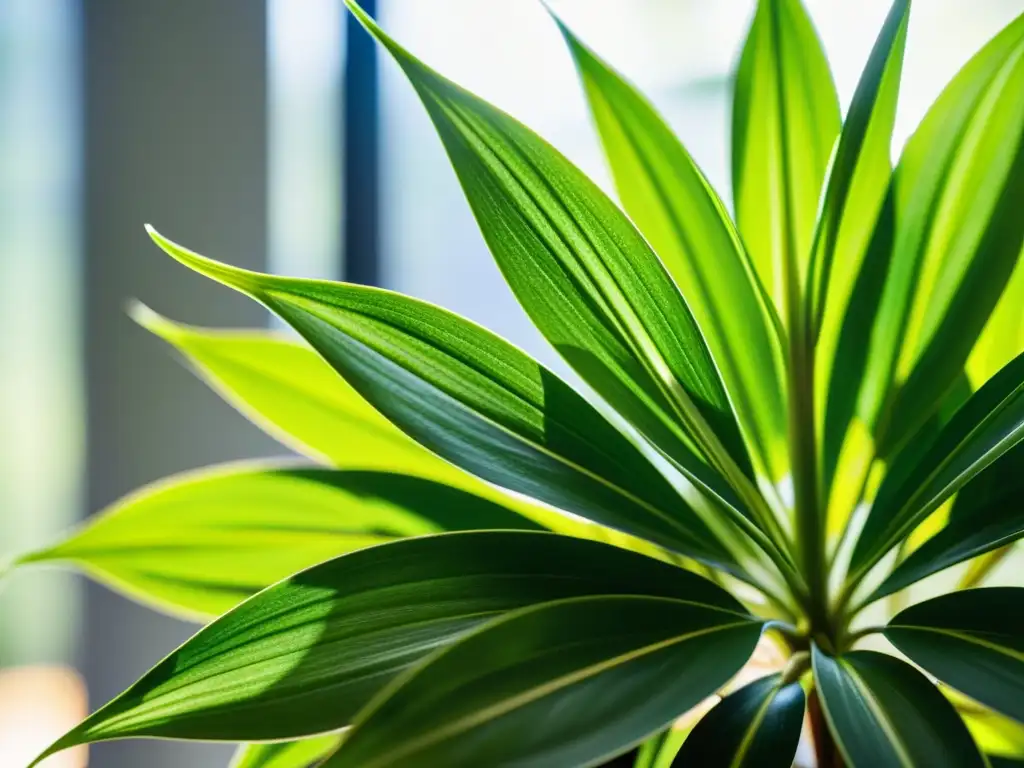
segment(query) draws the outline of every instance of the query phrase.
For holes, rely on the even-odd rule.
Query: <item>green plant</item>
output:
[[[636,766],[789,766],[807,715],[820,766],[983,766],[986,752],[1024,756],[1024,587],[977,587],[1024,532],[1024,265],[1024,15],[968,62],[935,103],[892,169],[890,149],[910,2],[894,1],[844,121],[820,44],[799,0],[761,0],[737,72],[733,118],[734,221],[688,154],[643,97],[565,29],[627,216],[574,166],[524,126],[430,70],[392,40],[350,0],[350,8],[404,69],[431,116],[495,258],[524,309],[569,364],[617,415],[616,425],[548,370],[488,331],[433,305],[375,288],[254,274],[201,257],[150,231],[157,244],[182,264],[258,300],[298,330],[308,347],[268,335],[189,329],[137,307],[136,319],[181,350],[221,393],[262,425],[327,466],[241,465],[177,477],[127,498],[68,539],[20,561],[69,561],[116,588],[169,612],[218,619],[49,749],[124,737],[293,742],[247,748],[237,765],[410,766],[592,766],[645,741]],[[789,657],[781,670],[727,694],[681,743],[670,724],[733,679],[766,635]],[[957,586],[929,580],[931,598],[905,608],[908,587],[962,562]],[[856,647],[880,636],[939,681],[893,655]]]

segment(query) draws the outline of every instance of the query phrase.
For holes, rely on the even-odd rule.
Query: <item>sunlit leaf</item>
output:
[[[534,523],[491,501],[429,480],[385,472],[315,469],[289,463],[277,465],[252,462],[183,473],[145,487],[114,503],[60,543],[20,558],[23,563],[69,562],[117,589],[163,611],[193,619],[217,616],[257,591],[296,572],[340,554],[402,537],[456,530],[538,528]]]
[[[483,627],[431,658],[384,693],[361,713],[347,739],[324,767],[399,768],[433,765],[449,768],[504,767],[527,765],[588,766],[621,752],[664,727],[727,681],[748,659],[760,637],[761,624],[746,615],[703,605],[699,601],[619,596],[564,600],[519,611]]]
[[[328,735],[309,739],[291,742],[279,742],[243,745],[236,753],[229,768],[308,768],[336,749],[341,739],[341,735]]]

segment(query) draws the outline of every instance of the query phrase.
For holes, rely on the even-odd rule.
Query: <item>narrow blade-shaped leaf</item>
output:
[[[635,761],[632,768],[671,768],[672,762],[674,758],[688,734],[688,729],[678,727],[675,725],[646,740],[640,747]]]
[[[399,768],[433,765],[455,768],[534,766],[538,768],[591,765],[627,749],[666,725],[722,685],[746,662],[758,641],[762,624],[742,614],[673,599],[619,596],[564,600],[519,611],[487,625],[437,654],[386,691],[359,716],[350,735],[324,767]]]
[[[700,721],[686,739],[673,764],[674,768],[697,766],[704,768],[790,768],[794,761],[804,720],[805,694],[799,682],[783,683],[781,673],[752,682],[726,697]]]
[[[622,204],[678,284],[722,374],[723,383],[761,462],[761,470],[776,481],[786,474],[786,412],[782,389],[781,347],[773,323],[773,313],[721,201],[679,140],[642,94],[606,64],[562,25],[561,29],[575,60]]]
[[[339,729],[397,675],[471,629],[507,611],[549,601],[589,595],[650,595],[698,602],[716,615],[738,616],[744,610],[728,593],[705,579],[665,563],[612,546],[555,534],[524,532],[464,532],[401,540],[348,554],[302,572],[257,594],[202,630],[123,693],[59,740],[49,752],[83,743],[127,737],[147,737],[239,741],[293,739]]]
[[[815,646],[812,651],[815,682],[818,687],[829,726],[846,763],[854,768],[983,768],[985,762],[953,706],[925,676],[908,664],[892,656],[870,651],[855,651],[838,658],[829,657]]]
[[[229,768],[309,768],[336,749],[341,740],[342,736],[333,734],[299,741],[243,745],[236,753]]]
[[[984,472],[969,483],[958,493],[946,525],[901,563],[874,593],[875,598],[886,596],[941,570],[964,561],[1005,547],[1024,536],[1024,443],[1019,443]]]
[[[805,282],[821,188],[841,122],[837,95],[822,45],[800,0],[760,0],[743,50],[737,73],[733,104],[732,155],[733,193],[737,222],[742,239],[783,320],[787,322]]]
[[[19,558],[22,563],[70,562],[101,581],[157,609],[186,618],[204,620],[222,613],[256,592],[296,572],[344,553],[403,537],[458,530],[507,529],[540,529],[534,523],[491,501],[429,480],[387,472],[341,471],[303,467],[291,462],[277,464],[248,462],[183,473],[145,487],[114,503],[60,543]]]
[[[949,685],[976,700],[1024,723],[1024,587],[991,587],[950,593],[907,608],[892,619],[884,631],[886,638],[911,659]]]
[[[591,405],[551,372],[508,342],[463,318],[425,302],[380,289],[341,283],[283,278],[240,270],[199,256],[153,233],[154,240],[168,253],[191,268],[259,300],[286,320],[373,406],[407,434],[437,454],[488,481],[698,559],[732,568],[732,559],[704,522],[651,463]]]
[[[916,451],[906,451],[897,458],[882,484],[854,550],[850,569],[861,574],[880,560],[885,553],[954,493],[1024,439],[1024,353],[1009,364],[976,393],[957,411],[923,455]]]
[[[1024,304],[1024,258],[1018,260],[1017,267],[968,359],[966,368],[969,379],[975,388],[980,388],[988,379],[1009,362],[1024,351],[1024,313],[1020,309]]]
[[[677,286],[636,228],[601,190],[554,148],[519,122],[434,72],[391,39],[351,0],[345,0],[352,11],[391,54],[413,84],[436,127],[490,249],[515,295],[534,323],[578,374],[699,485],[737,507],[736,490],[747,505],[757,505],[760,500],[752,486],[750,462],[731,406],[708,348]]]

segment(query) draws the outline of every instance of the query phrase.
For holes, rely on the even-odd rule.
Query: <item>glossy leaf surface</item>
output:
[[[309,768],[336,749],[342,738],[340,735],[327,735],[294,742],[279,742],[243,745],[237,752],[229,768]]]
[[[458,530],[540,528],[512,511],[481,497],[424,479],[384,472],[342,471],[254,462],[228,465],[175,475],[124,497],[60,543],[22,558],[22,562],[70,562],[111,586],[164,611],[188,618],[207,618],[221,614],[255,592],[298,571],[344,553],[403,537]]]
[[[397,676],[434,651],[504,612],[548,601],[588,595],[651,595],[695,601],[715,608],[715,615],[734,615],[744,610],[729,594],[711,582],[674,566],[608,545],[546,533],[516,532],[464,532],[402,540],[348,554],[306,570],[261,592],[206,627],[117,698],[96,712],[57,743],[57,749],[88,742],[138,736],[238,741],[298,738],[344,727],[367,702]]]
[[[512,613],[443,650],[383,694],[359,716],[349,737],[324,767],[399,768],[432,765],[460,768],[531,765],[540,768],[591,765],[625,750],[662,728],[723,684],[747,661],[760,635],[761,624],[743,614],[686,601],[633,596],[585,598],[555,602]]]
[[[699,766],[707,768],[790,768],[794,760],[804,721],[805,694],[798,681],[783,686],[781,675],[777,674],[754,681],[727,696],[699,721],[687,738],[672,765],[676,768]]]
[[[993,587],[950,593],[907,608],[892,619],[885,629],[885,636],[903,653],[941,680],[974,699],[1024,723],[1024,587]]]
[[[871,651],[855,651],[838,658],[829,657],[815,646],[812,651],[814,674],[829,726],[846,761],[853,768],[982,768],[985,764],[964,724],[951,704],[927,678],[910,665],[891,656]]]

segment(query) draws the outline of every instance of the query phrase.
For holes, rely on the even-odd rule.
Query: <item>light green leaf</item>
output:
[[[539,529],[534,523],[491,501],[429,480],[385,472],[315,469],[296,465],[246,462],[179,474],[145,487],[121,499],[56,545],[21,557],[20,563],[68,562],[78,566],[97,579],[157,609],[186,618],[203,620],[223,613],[257,591],[296,572],[346,552],[404,537],[454,530],[497,529]]]
[[[243,745],[238,749],[229,768],[308,768],[335,750],[341,740],[341,735],[333,734],[299,741]]]
[[[973,347],[1009,279],[1024,244],[1024,217],[1019,216],[1019,202],[1024,194],[1024,100],[1013,97],[1024,90],[1024,14],[984,47],[959,73],[940,96],[906,146],[890,187],[891,221],[880,221],[879,249],[892,252],[890,265],[865,264],[865,268],[887,272],[867,353],[867,366],[857,408],[858,415],[875,430],[882,455],[891,455],[931,415],[964,366]]]
[[[1019,444],[994,462],[992,466],[965,486],[958,494],[945,526],[900,564],[875,592],[873,598],[879,598],[897,591],[932,574],[956,564],[1003,548],[1024,536],[1024,442]]]
[[[812,651],[815,682],[819,690],[828,725],[847,764],[854,768],[983,768],[985,763],[964,724],[953,707],[927,678],[911,666],[889,655],[870,651],[855,651],[838,658],[829,657],[815,646]]]
[[[510,610],[555,600],[592,595],[645,595],[694,601],[716,615],[736,616],[744,610],[729,594],[709,581],[671,565],[609,545],[553,534],[529,532],[463,532],[401,540],[345,555],[302,572],[255,595],[202,630],[120,695],[60,739],[46,754],[83,743],[131,737],[242,741],[292,739],[340,729],[395,677],[471,629]]]
[[[628,219],[601,190],[554,148],[520,123],[432,71],[391,39],[351,0],[345,0],[352,11],[391,54],[415,87],[443,142],[485,238],[505,278],[534,323],[579,375],[708,494],[719,499],[738,525],[742,506],[769,532],[775,522],[752,483],[750,461],[716,367],[690,311],[666,269]]]
[[[947,687],[942,687],[943,693],[954,705],[967,726],[979,748],[989,756],[1000,756],[1024,760],[1024,724],[1000,714]]]
[[[738,228],[754,264],[786,324],[801,307],[797,303],[806,279],[821,188],[841,122],[837,94],[821,43],[800,0],[760,0],[738,67],[734,92],[732,150],[733,191]]]
[[[978,388],[1011,360],[1024,351],[1024,312],[1020,311],[1024,303],[1024,258],[1019,258],[1017,266],[986,326],[971,352],[966,369],[973,387]]]
[[[701,719],[687,738],[672,765],[676,768],[699,766],[703,768],[790,768],[794,761],[804,720],[805,694],[799,682],[783,683],[781,673],[759,679],[730,694]]]
[[[627,749],[659,730],[725,683],[748,659],[760,637],[761,624],[748,616],[691,600],[616,596],[564,600],[521,610],[485,626],[437,654],[382,693],[358,717],[348,738],[323,767],[359,766],[363,768],[442,766],[450,768],[593,765]]]
[[[773,306],[767,300],[721,201],[678,139],[642,94],[581,43],[564,25],[560,25],[578,68],[622,203],[680,288],[718,366],[727,391],[762,473],[776,482],[788,473],[786,442],[786,405],[783,397],[782,350],[772,321]]]
[[[941,680],[975,700],[1024,723],[1024,587],[993,587],[954,592],[914,605],[895,616],[884,630],[885,637],[911,659]]]
[[[742,540],[715,538],[704,521],[631,443],[569,386],[516,347],[484,329],[437,306],[384,290],[356,285],[276,277],[233,268],[195,254],[150,231],[156,242],[169,254],[191,268],[259,300],[291,324],[360,395],[406,433],[437,454],[488,481],[692,557],[736,571],[734,561],[720,541],[739,546]]]
[[[646,740],[640,747],[635,761],[632,768],[671,768],[672,762],[689,732],[689,729],[678,728],[676,723],[660,733]]]
[[[907,451],[897,457],[879,490],[851,557],[851,570],[854,580],[875,564],[894,546],[948,498],[1003,455],[1024,438],[1024,353],[991,379],[956,412],[926,451]]]

